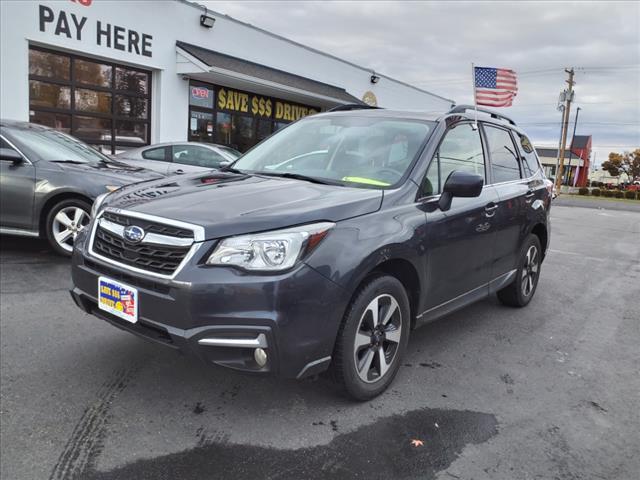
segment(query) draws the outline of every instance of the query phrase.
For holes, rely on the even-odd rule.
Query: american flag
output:
[[[513,99],[517,93],[517,77],[515,71],[508,69],[480,67],[474,67],[475,87],[475,97],[477,105],[497,107],[507,107],[512,105]]]

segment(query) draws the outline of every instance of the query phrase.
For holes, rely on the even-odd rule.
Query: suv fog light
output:
[[[265,350],[261,348],[256,348],[254,351],[254,358],[259,367],[263,367],[266,365],[267,361],[267,354]]]

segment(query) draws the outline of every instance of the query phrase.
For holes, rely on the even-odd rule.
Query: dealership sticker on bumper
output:
[[[116,316],[132,323],[136,323],[138,319],[138,291],[134,288],[111,279],[104,277],[99,277],[98,282],[98,304],[99,308]]]

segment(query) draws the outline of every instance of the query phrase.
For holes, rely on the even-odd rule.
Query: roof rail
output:
[[[473,105],[457,105],[452,108],[448,113],[463,113],[467,111],[474,110],[490,115],[493,118],[505,120],[516,127],[515,121],[508,117],[502,114],[487,109],[481,108],[477,108]]]
[[[340,105],[327,110],[328,112],[347,111],[353,110],[370,109],[377,109],[381,107],[372,106],[365,104],[343,104],[345,105]]]

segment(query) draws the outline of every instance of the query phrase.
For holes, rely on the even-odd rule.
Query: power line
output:
[[[576,73],[587,73],[590,71],[594,71],[591,73],[602,72],[607,72],[624,71],[636,69],[640,69],[640,64],[624,64],[626,65],[610,66],[600,66],[574,67],[578,72]],[[469,82],[472,80],[467,76],[456,76],[442,79],[442,78],[432,82],[428,81],[415,81],[412,83],[419,85],[435,85],[456,84]],[[565,67],[556,67],[550,68],[522,71],[516,72],[519,77],[537,76],[545,74],[557,73],[561,74],[564,68]]]
[[[640,125],[640,123],[636,122],[580,122],[581,125],[614,125],[618,126],[621,125]],[[563,122],[558,121],[553,122],[518,122],[519,125],[558,125]]]

